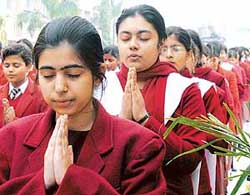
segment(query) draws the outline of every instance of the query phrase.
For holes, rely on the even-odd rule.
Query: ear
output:
[[[100,66],[100,69],[103,74],[105,74],[107,70],[107,65],[104,63],[103,62]]]
[[[30,72],[32,69],[32,64],[31,63],[26,65]]]
[[[103,74],[105,74],[107,69],[107,65],[104,63],[103,62],[100,66],[100,69]],[[98,87],[101,82],[98,78],[95,78],[94,81],[94,87]]]

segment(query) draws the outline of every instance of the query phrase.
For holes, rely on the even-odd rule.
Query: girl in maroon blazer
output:
[[[44,113],[30,116],[17,120],[1,129],[0,134],[0,194],[91,194],[165,194],[166,185],[161,167],[165,153],[164,144],[158,135],[130,121],[109,115],[99,103],[92,96],[94,89],[102,82],[104,75],[100,67],[103,61],[101,40],[94,26],[86,20],[79,17],[71,17],[52,21],[43,28],[34,47],[34,54],[35,64],[39,73],[39,81],[43,97],[51,109]]]
[[[153,7],[146,5],[139,5],[124,10],[118,19],[116,25],[116,29],[120,59],[122,64],[120,72],[108,78],[108,85],[105,91],[102,101],[112,114],[119,114],[120,117],[135,121],[157,133],[162,136],[166,130],[166,127],[172,123],[167,120],[170,116],[176,117],[181,115],[192,118],[205,114],[200,92],[197,86],[188,79],[178,74],[176,70],[171,64],[159,62],[159,53],[162,42],[165,37],[165,24],[163,19],[159,12]],[[165,177],[167,182],[167,194],[193,194],[193,189],[191,175],[200,162],[202,155],[198,152],[196,152],[178,159],[167,165],[163,164]],[[204,133],[187,126],[179,125],[172,131],[166,139],[167,151],[165,158],[166,162],[181,153],[194,148],[203,144]],[[121,97],[117,92],[121,91]]]

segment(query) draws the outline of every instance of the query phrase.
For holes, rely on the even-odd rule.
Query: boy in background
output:
[[[4,85],[0,87],[0,92],[1,104],[2,110],[0,110],[0,114],[3,121],[0,127],[18,118],[33,114],[42,112],[47,109],[47,105],[43,99],[38,85],[30,79],[27,76],[32,65],[32,53],[29,48],[22,44],[13,44],[3,49],[2,56],[2,66],[3,72],[8,82]]]

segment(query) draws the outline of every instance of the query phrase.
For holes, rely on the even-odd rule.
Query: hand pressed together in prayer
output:
[[[122,106],[120,114],[120,117],[125,118],[131,120],[139,121],[140,119],[144,117],[147,113],[145,105],[145,102],[142,94],[137,83],[137,75],[136,70],[134,67],[130,67],[128,73],[127,80],[123,97]]]
[[[62,115],[57,119],[56,124],[49,142],[44,158],[44,181],[46,189],[48,189],[56,184],[60,185],[67,170],[70,165],[73,164],[73,153],[72,146],[68,144],[68,132],[67,121],[68,123],[67,115]]]
[[[14,108],[12,107],[14,106],[10,106],[9,103],[8,99],[4,98],[2,100],[4,108],[4,124],[7,124],[15,120],[16,117]]]

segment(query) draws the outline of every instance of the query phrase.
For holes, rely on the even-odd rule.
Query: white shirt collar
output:
[[[27,88],[29,83],[29,79],[27,77],[25,81],[22,85],[21,83],[21,86],[17,87],[20,88],[21,92],[20,95],[22,93],[23,94]],[[14,87],[10,82],[9,85],[9,95],[11,91]]]

